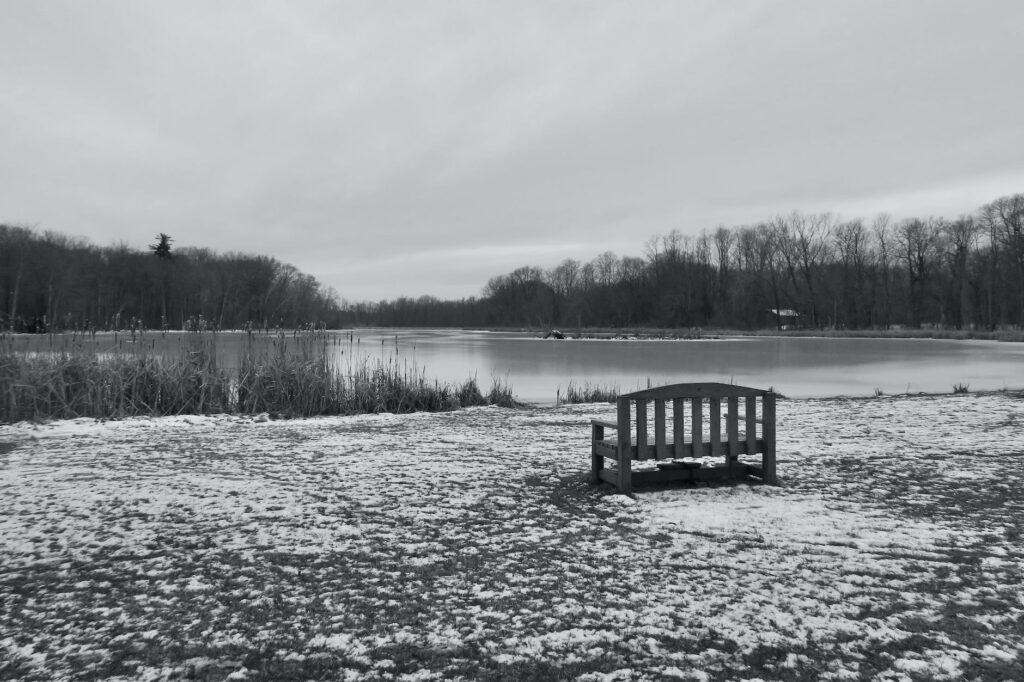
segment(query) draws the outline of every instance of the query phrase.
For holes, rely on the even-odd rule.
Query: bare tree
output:
[[[1024,324],[1024,193],[999,198],[983,206],[979,212],[980,222],[989,232],[993,251],[1004,254],[1008,268],[1012,273],[1013,284],[1011,285],[1015,293],[1013,308],[1015,313],[1012,317],[1018,325]],[[993,265],[998,266],[998,257]]]
[[[976,246],[980,230],[980,226],[972,216],[963,215],[956,220],[946,223],[944,227],[945,237],[944,241],[946,261],[950,272],[951,290],[950,301],[953,308],[953,323],[958,329],[970,324],[974,316],[971,296],[970,277],[968,267],[970,254]]]
[[[829,213],[805,215],[795,211],[788,216],[777,216],[773,222],[775,235],[794,291],[804,293],[800,296],[809,312],[812,326],[820,326],[819,304],[819,288],[818,278],[821,267],[830,253],[827,239],[833,218]]]
[[[940,232],[942,228],[942,220],[930,219],[926,221],[915,218],[902,221],[897,227],[895,238],[899,248],[899,255],[905,264],[909,291],[910,321],[913,326],[920,327],[923,320],[928,286],[933,276],[937,258]]]
[[[883,328],[891,327],[893,315],[893,295],[894,297],[892,272],[893,258],[893,240],[891,226],[891,216],[885,213],[878,214],[872,224],[872,230],[877,248],[875,263],[878,270],[878,276],[882,293],[881,314],[881,323]]]
[[[580,277],[580,262],[574,259],[568,258],[563,260],[560,264],[547,273],[546,279],[556,293],[562,296],[570,296],[576,293]]]
[[[617,255],[610,251],[606,251],[597,256],[593,262],[594,270],[597,282],[600,286],[611,286],[617,278],[619,265],[619,259]]]
[[[840,271],[839,289],[844,293],[843,300],[850,326],[855,328],[870,324],[869,320],[867,295],[868,271],[870,257],[869,244],[869,233],[860,218],[836,225],[833,234],[833,239],[839,259]]]
[[[715,260],[717,265],[719,276],[719,288],[720,294],[724,294],[728,284],[728,279],[733,257],[733,248],[736,241],[736,237],[734,233],[723,226],[719,226],[715,231],[713,237],[713,241],[715,252]]]

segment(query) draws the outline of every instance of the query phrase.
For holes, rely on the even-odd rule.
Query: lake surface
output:
[[[917,339],[861,339],[770,337],[727,337],[703,340],[545,340],[521,333],[437,330],[359,331],[359,352],[411,360],[427,369],[427,375],[456,381],[474,375],[485,390],[492,375],[508,380],[523,401],[552,404],[560,387],[564,390],[570,381],[613,385],[624,391],[667,383],[713,381],[772,388],[789,397],[872,396],[877,388],[888,394],[911,392],[951,392],[954,384],[968,384],[971,390],[993,390],[1024,387],[1024,344],[989,341],[960,341]]]
[[[570,381],[613,386],[624,392],[656,384],[712,381],[773,388],[788,397],[869,396],[878,389],[887,394],[910,392],[951,392],[954,384],[967,384],[972,391],[1024,388],[1024,343],[914,339],[859,339],[771,337],[728,337],[700,340],[545,340],[528,333],[447,330],[365,329],[332,333],[329,347],[341,366],[377,359],[420,368],[427,377],[455,383],[474,376],[486,392],[493,376],[508,382],[522,401],[544,404],[554,403],[558,389],[565,390]],[[186,334],[148,332],[139,343],[157,352],[173,352],[181,347]],[[217,333],[217,347],[224,365],[236,363],[245,334],[234,332]],[[47,350],[47,336],[15,338],[15,348]],[[98,351],[115,343],[125,345],[129,337],[100,334],[94,344]],[[62,343],[48,342],[59,351]]]

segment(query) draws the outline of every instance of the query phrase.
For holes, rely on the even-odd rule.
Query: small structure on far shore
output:
[[[774,308],[769,311],[775,316],[778,329],[783,330],[791,329],[799,327],[799,319],[801,316],[798,312],[792,309],[782,309]]]

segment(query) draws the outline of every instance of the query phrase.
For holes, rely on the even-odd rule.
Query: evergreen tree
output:
[[[170,260],[174,257],[171,252],[171,244],[173,240],[170,236],[164,233],[159,233],[157,237],[158,242],[149,247],[153,252],[155,256],[162,259]]]

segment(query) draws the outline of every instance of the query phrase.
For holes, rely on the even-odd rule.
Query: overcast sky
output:
[[[1024,192],[1024,1],[607,2],[518,1],[190,2],[4,0],[0,19],[0,221],[143,249],[162,231],[184,245],[269,254],[310,273],[351,301],[431,294],[445,299],[478,295],[489,278],[526,264],[549,268],[568,256],[588,261],[604,250],[640,257],[650,235],[738,226],[792,211],[834,211],[845,217],[958,216],[1002,195]]]

